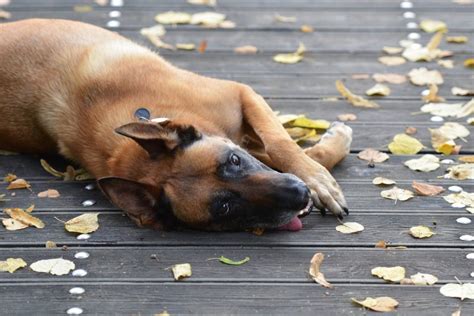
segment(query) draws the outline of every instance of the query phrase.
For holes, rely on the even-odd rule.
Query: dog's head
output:
[[[259,227],[266,228],[276,228],[295,220],[299,212],[310,207],[311,199],[307,186],[294,175],[281,173],[271,169],[229,140],[221,137],[203,135],[192,126],[166,120],[159,123],[141,122],[127,124],[117,129],[118,133],[134,140],[147,154],[147,161],[141,166],[132,166],[141,170],[146,176],[136,181],[128,180],[137,178],[132,173],[123,178],[111,177],[99,179],[100,188],[114,204],[122,209],[140,225],[166,228],[177,221],[195,228],[210,230],[240,230]]]

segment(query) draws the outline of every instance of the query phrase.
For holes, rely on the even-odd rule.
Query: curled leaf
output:
[[[250,261],[250,257],[245,257],[244,259],[237,261],[235,261],[231,259],[227,258],[223,256],[220,256],[218,259],[220,262],[225,264],[230,265],[239,266],[244,264]]]
[[[31,215],[27,212],[19,208],[7,208],[3,211],[7,214],[13,219],[19,221],[24,224],[29,226],[33,226],[41,229],[45,227],[45,224],[39,219]]]
[[[469,179],[472,180],[474,179],[474,164],[468,163],[466,164],[462,164],[450,167],[447,170],[448,172],[444,177],[448,179],[465,180]]]
[[[391,185],[396,183],[396,181],[387,178],[381,177],[377,177],[372,180],[372,182],[373,184],[378,185]]]
[[[189,277],[192,275],[191,265],[188,263],[185,263],[181,264],[176,264],[171,267],[174,279],[178,281],[179,280]]]
[[[350,90],[346,88],[342,81],[338,80],[336,82],[336,87],[342,96],[346,98],[349,103],[356,107],[373,108],[379,108],[380,106],[376,103],[372,101],[365,99],[359,95],[353,94]]]
[[[275,62],[287,64],[294,64],[300,62],[303,58],[303,56],[306,50],[306,48],[303,43],[300,43],[298,48],[294,53],[290,53],[278,54],[273,57],[273,59]]]
[[[309,269],[309,273],[312,279],[316,282],[324,287],[329,288],[333,288],[333,285],[326,280],[324,274],[320,271],[320,267],[324,259],[324,254],[322,253],[317,253],[312,257]]]
[[[366,94],[369,96],[386,96],[390,95],[391,91],[389,87],[385,85],[381,84],[376,84],[371,88],[366,91]]]
[[[17,179],[11,182],[10,182],[7,188],[8,190],[25,189],[29,189],[31,186],[26,180],[22,179]]]

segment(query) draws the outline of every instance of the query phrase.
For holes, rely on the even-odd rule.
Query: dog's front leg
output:
[[[307,184],[311,191],[314,203],[316,207],[323,211],[328,209],[341,219],[344,213],[348,213],[346,201],[339,186],[328,170],[305,154],[303,150],[292,140],[270,107],[263,98],[247,86],[241,86],[241,102],[243,115],[243,119],[254,131],[260,138],[263,143],[265,151],[270,158],[275,168],[283,172],[291,173],[297,176]]]

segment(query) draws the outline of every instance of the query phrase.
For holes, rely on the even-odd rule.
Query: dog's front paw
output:
[[[307,186],[310,188],[314,204],[314,206],[320,210],[322,214],[326,214],[326,210],[330,211],[340,219],[343,219],[344,215],[348,215],[349,213],[345,198],[340,187],[330,173],[326,169],[317,171],[315,175],[308,177],[306,181]]]

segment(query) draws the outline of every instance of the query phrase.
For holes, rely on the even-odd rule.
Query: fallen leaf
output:
[[[283,125],[287,125],[287,124],[292,122],[298,118],[303,117],[304,117],[304,115],[288,114],[277,114],[277,117],[281,124]]]
[[[423,68],[412,69],[408,74],[410,81],[415,85],[421,86],[425,85],[434,84],[439,85],[443,84],[444,81],[442,76],[440,72],[436,70],[431,70],[431,71],[426,68],[422,67]]]
[[[413,135],[417,133],[417,128],[410,126],[405,129],[405,134],[409,135]]]
[[[403,51],[402,56],[409,60],[413,62],[424,61],[430,61],[437,58],[441,58],[446,57],[449,55],[447,51],[443,51],[438,48],[441,42],[445,32],[440,31],[435,34],[432,37],[425,47],[418,44],[412,44],[407,46]]]
[[[93,10],[92,6],[88,5],[75,5],[73,8],[74,11],[78,13],[88,13],[93,11]]]
[[[324,274],[320,271],[320,267],[324,259],[324,254],[322,253],[316,253],[312,258],[311,260],[309,269],[309,273],[312,279],[317,283],[327,288],[333,288],[333,285],[326,280]]]
[[[240,54],[255,54],[258,52],[258,48],[254,46],[250,45],[246,45],[244,46],[236,47],[234,50],[235,53]]]
[[[459,284],[453,283],[449,283],[444,285],[440,288],[440,292],[443,296],[450,297],[460,298],[461,300],[468,299],[474,299],[474,284],[469,283]]]
[[[11,13],[7,11],[0,9],[0,20],[3,19],[10,19],[11,17]]]
[[[394,47],[384,46],[383,48],[383,52],[391,55],[396,54],[402,53],[403,49],[402,47]]]
[[[336,226],[336,230],[344,234],[350,234],[357,233],[364,230],[364,226],[356,222],[345,222],[340,225]]]
[[[168,11],[168,12],[161,13],[155,16],[155,21],[162,24],[187,24],[191,22],[191,15],[187,13],[183,12]]]
[[[178,264],[174,265],[171,267],[173,275],[175,280],[180,280],[184,278],[190,277],[192,274],[191,265],[188,263],[184,263],[182,264]]]
[[[469,155],[471,156],[462,156],[458,158],[459,161],[467,163],[474,163],[474,155]]]
[[[474,96],[474,90],[470,90],[457,87],[453,87],[451,90],[451,92],[453,95],[460,96]]]
[[[45,246],[48,250],[49,249],[57,248],[57,246],[55,242],[51,241],[47,240],[49,241],[46,241]]]
[[[60,258],[51,259],[41,260],[35,262],[30,265],[31,269],[36,272],[47,273],[54,275],[64,275],[68,274],[71,270],[75,269],[75,265],[72,261]]]
[[[385,161],[389,159],[389,155],[387,154],[371,148],[368,148],[358,153],[360,154],[356,155],[359,159],[367,161],[376,163],[380,163]]]
[[[27,266],[27,263],[21,258],[6,258],[8,259],[4,261],[0,261],[0,271],[12,273],[19,269]]]
[[[22,179],[17,179],[11,182],[10,183],[7,188],[8,190],[21,189],[29,189],[31,186],[26,180]]]
[[[468,116],[474,113],[474,99],[472,99],[466,103],[456,103],[452,104],[442,103],[429,103],[421,107],[421,111],[425,113],[429,113],[433,115],[445,117],[453,117],[460,118]]]
[[[196,5],[205,5],[213,7],[216,6],[217,1],[215,0],[187,0],[188,3]]]
[[[353,302],[371,310],[381,312],[387,312],[394,311],[396,307],[397,307],[399,303],[394,299],[390,297],[378,297],[374,298],[368,297],[362,301],[359,301],[354,298],[351,299]]]
[[[474,58],[468,58],[470,59],[466,59],[463,64],[465,66],[463,67],[469,68],[473,68],[474,66]]]
[[[439,96],[438,93],[439,90],[437,85],[433,84],[430,84],[429,87],[429,92],[426,96],[422,96],[422,100],[426,102],[431,102],[436,103],[445,101],[445,99],[444,98]]]
[[[411,191],[399,188],[395,186],[396,187],[386,190],[380,192],[380,195],[385,198],[397,201],[405,201],[410,199],[414,197],[414,193]]]
[[[375,249],[376,248],[386,249],[387,247],[387,242],[383,240],[379,240],[375,245]]]
[[[454,140],[458,138],[462,138],[466,137],[470,135],[470,131],[467,128],[460,124],[456,122],[446,122],[439,128],[437,129],[445,136]]]
[[[468,41],[468,37],[466,36],[447,36],[446,38],[446,42],[450,43],[454,43],[458,44],[467,43]]]
[[[355,114],[351,113],[345,113],[343,114],[339,114],[337,117],[338,120],[343,122],[348,121],[354,121],[358,118],[357,117]]]
[[[389,150],[394,154],[405,155],[412,155],[417,153],[425,147],[417,139],[412,137],[405,134],[398,134],[394,136],[394,137],[392,142],[388,145]]]
[[[303,43],[300,43],[298,48],[294,53],[290,53],[278,54],[273,57],[273,59],[275,62],[287,64],[294,64],[300,62],[303,58],[303,56],[306,50],[306,48]]]
[[[421,239],[425,238],[429,238],[435,234],[429,227],[420,225],[421,226],[417,226],[411,227],[409,231],[410,235],[414,237],[415,238]]]
[[[451,316],[461,316],[461,309],[458,309],[452,313]]]
[[[261,227],[256,227],[258,228],[253,228],[251,231],[251,233],[257,236],[262,236],[264,234],[265,230],[265,229]]]
[[[94,0],[95,3],[100,6],[106,6],[108,4],[108,0]]]
[[[389,87],[383,84],[376,84],[371,88],[366,91],[366,94],[369,96],[386,96],[390,95],[391,91]]]
[[[224,14],[216,12],[203,12],[199,13],[196,13],[192,15],[190,20],[189,23],[194,25],[198,25],[200,24],[206,26],[216,27],[220,25],[220,23],[224,22],[226,17]]]
[[[308,25],[303,25],[300,27],[300,31],[304,33],[310,33],[314,32],[314,28],[312,26]]]
[[[196,47],[195,44],[191,43],[178,43],[174,46],[176,46],[176,49],[183,50],[192,51],[190,50],[195,50]]]
[[[468,163],[466,164],[462,164],[455,166],[450,167],[447,169],[448,173],[444,176],[444,178],[451,179],[462,180],[466,180],[468,179],[473,180],[474,178],[474,164]]]
[[[371,270],[371,274],[387,281],[396,282],[400,282],[404,277],[405,279],[405,268],[404,268],[400,266],[397,266],[393,267],[376,267]]]
[[[447,31],[447,25],[443,21],[428,19],[424,20],[422,20],[419,24],[420,29],[428,33],[432,33],[440,31]]]
[[[221,257],[217,258],[220,262],[228,265],[239,266],[244,264],[251,260],[250,259],[249,257],[245,257],[244,259],[237,261],[232,260],[223,256],[219,256]]]
[[[439,158],[431,154],[426,154],[421,157],[416,159],[411,159],[404,162],[404,165],[411,169],[412,170],[417,171],[428,172],[433,171],[439,168],[440,166]]]
[[[352,74],[351,77],[352,79],[359,80],[365,80],[370,79],[370,75],[368,74],[361,73],[359,74]]]
[[[330,125],[330,122],[325,120],[314,120],[307,118],[303,116],[300,116],[291,122],[291,126],[294,127],[298,127],[314,129],[328,129]]]
[[[467,119],[466,122],[470,125],[474,125],[474,117],[471,117]]]
[[[44,170],[52,175],[56,177],[61,178],[66,181],[70,181],[77,180],[77,181],[90,180],[94,179],[86,170],[81,168],[76,170],[73,166],[68,165],[65,172],[61,172],[57,170],[47,163],[44,159],[40,159],[40,163]],[[163,26],[158,26],[161,27]]]
[[[415,191],[418,195],[425,196],[435,196],[445,191],[444,187],[432,185],[420,182],[414,181],[413,180],[412,185],[412,186]]]
[[[336,87],[337,89],[344,98],[346,98],[349,103],[356,107],[373,108],[379,108],[380,106],[376,103],[372,101],[365,99],[361,96],[354,94],[348,89],[345,86],[342,81],[338,80],[336,82]]]
[[[39,192],[37,196],[41,198],[58,198],[60,195],[58,191],[54,189],[48,189],[45,191]]]
[[[454,61],[452,60],[439,60],[438,59],[437,64],[445,68],[450,69],[454,68]]]
[[[274,17],[275,21],[286,23],[293,23],[297,21],[296,17],[292,16],[283,16],[277,13]]]
[[[394,180],[382,177],[377,177],[373,179],[372,182],[375,185],[391,185],[397,183]]]
[[[378,58],[378,61],[383,64],[389,66],[395,66],[404,64],[406,61],[403,57],[395,56],[383,56]]]
[[[207,47],[207,42],[206,40],[202,40],[199,45],[198,50],[198,52],[202,54],[203,53],[206,51]]]
[[[45,224],[39,219],[31,215],[27,212],[26,213],[23,209],[17,208],[7,208],[3,211],[7,214],[13,219],[22,223],[29,226],[33,226],[37,228],[41,229],[45,227]]]
[[[469,193],[465,191],[462,191],[458,193],[453,193],[443,197],[444,200],[451,204],[463,205],[469,207],[474,207],[474,193]]]
[[[404,75],[389,73],[383,73],[385,74],[380,73],[376,73],[372,75],[373,80],[374,80],[379,83],[383,83],[400,84],[405,83],[407,80],[406,76]]]
[[[90,233],[95,231],[99,228],[98,217],[99,213],[85,213],[81,215],[71,219],[65,222],[65,229],[69,232],[82,233],[80,234]]]
[[[416,273],[415,275],[411,275],[410,278],[413,281],[414,285],[431,285],[435,284],[438,280],[439,279],[435,276],[430,274]]]

